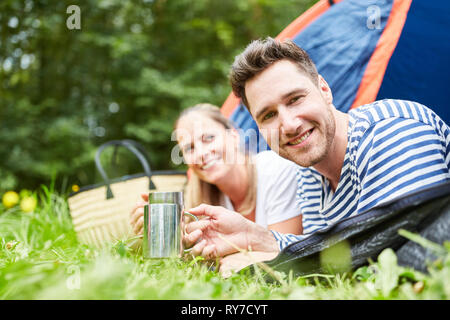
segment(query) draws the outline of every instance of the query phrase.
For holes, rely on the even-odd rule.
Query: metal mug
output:
[[[143,254],[144,258],[170,258],[181,257],[184,252],[188,252],[192,249],[183,250],[182,237],[182,232],[184,232],[184,223],[183,219],[184,215],[189,215],[198,221],[197,217],[187,212],[183,211],[184,207],[183,202],[183,192],[150,192],[148,204],[144,206],[144,226],[143,249]]]

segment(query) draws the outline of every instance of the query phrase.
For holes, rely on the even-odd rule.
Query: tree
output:
[[[81,29],[67,29],[66,21],[70,15],[65,11],[74,1],[26,0],[3,0],[0,4],[0,152],[0,190],[25,187],[34,188],[43,183],[48,183],[53,176],[83,185],[99,182],[100,178],[94,167],[93,160],[97,146],[109,140],[130,138],[143,143],[149,152],[153,169],[170,169],[176,166],[170,162],[170,152],[174,144],[170,139],[174,121],[182,109],[197,103],[206,102],[221,105],[230,91],[227,75],[233,59],[251,40],[266,36],[276,36],[286,25],[314,3],[309,0],[226,0],[160,0],[150,1],[92,0],[76,1],[81,13]],[[139,162],[123,153],[123,165],[112,176],[141,171]]]

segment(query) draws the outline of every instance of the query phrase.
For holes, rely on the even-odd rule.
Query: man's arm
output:
[[[220,257],[237,252],[240,250],[247,250],[267,252],[278,252],[279,247],[273,234],[268,230],[247,219],[240,214],[226,209],[222,207],[203,204],[188,211],[197,216],[206,216],[206,218],[199,221],[189,223],[186,227],[185,243],[188,245],[194,243],[201,239],[201,241],[195,244],[191,252],[194,255],[201,255],[208,259],[216,257]]]
[[[277,243],[279,251],[283,250],[284,248],[292,243],[302,240],[308,237],[310,235],[301,235],[289,234],[285,234],[272,230],[270,230],[274,237]]]

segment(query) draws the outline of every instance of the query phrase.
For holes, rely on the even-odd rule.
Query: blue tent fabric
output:
[[[376,100],[387,98],[396,98],[415,101],[419,102],[434,110],[446,123],[450,125],[450,92],[448,88],[450,80],[450,2],[446,0],[435,0],[431,1],[421,0],[413,0],[399,41],[387,67],[383,81]]]
[[[248,131],[255,130],[257,133],[257,147],[255,151],[259,152],[267,150],[270,150],[270,148],[263,137],[259,132],[256,122],[255,122],[245,106],[241,102],[229,119],[239,128],[245,131],[250,130]],[[246,150],[253,149],[250,145],[250,136],[243,134],[245,135],[241,135]]]
[[[380,0],[365,1],[351,0],[335,4],[313,23],[292,40],[306,51],[316,65],[318,71],[328,83],[333,93],[333,102],[337,109],[346,112],[350,109],[367,65],[379,39],[388,19],[392,6],[393,0],[378,1]],[[367,12],[367,8],[376,5],[379,12],[379,26],[369,29],[367,25],[370,18]]]
[[[316,65],[319,73],[323,76],[332,89],[335,107],[344,112],[348,112],[353,103],[368,63],[385,28],[395,0],[344,0],[333,5],[308,26],[292,38],[295,43],[306,50]],[[446,0],[412,0],[399,40],[386,69],[379,72],[384,72],[384,77],[376,99],[390,98],[417,101],[433,109],[446,123],[450,123],[450,114],[447,110],[450,99],[450,95],[446,89],[450,79],[450,2]],[[258,129],[247,109],[241,103],[229,117],[241,129]],[[375,9],[379,15],[376,26],[371,20],[370,8]],[[259,136],[259,151],[269,149],[263,138]],[[248,145],[248,137],[244,138]]]

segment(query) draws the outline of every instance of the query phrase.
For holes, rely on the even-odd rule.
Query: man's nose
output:
[[[281,133],[288,136],[293,136],[297,135],[300,131],[300,128],[302,124],[302,120],[297,116],[291,112],[287,110],[279,110],[279,115],[281,123],[280,122],[281,129]]]

